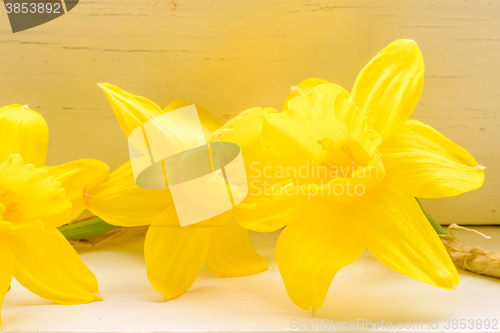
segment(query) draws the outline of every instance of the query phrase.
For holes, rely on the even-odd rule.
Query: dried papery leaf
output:
[[[454,237],[453,229],[458,229],[467,231],[472,232],[478,234],[483,237],[489,239],[492,237],[485,235],[482,233],[476,230],[468,228],[463,227],[454,223],[450,225],[449,225],[447,229],[447,230],[450,235]]]
[[[477,247],[472,247],[461,243],[458,239],[453,236],[452,229],[459,229],[476,232],[487,238],[490,238],[474,230],[461,227],[453,223],[448,229],[449,235],[439,235],[452,260],[456,267],[468,271],[478,274],[484,275],[497,278],[500,278],[500,253],[493,252],[489,252]]]

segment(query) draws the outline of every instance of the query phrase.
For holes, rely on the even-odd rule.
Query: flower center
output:
[[[366,152],[361,144],[357,141],[353,139],[347,139],[337,143],[334,140],[327,138],[318,141],[324,151],[322,165],[326,166],[330,171],[328,184],[324,185],[321,193],[325,195],[330,200],[347,204],[351,204],[356,202],[367,195],[382,182],[385,177],[385,171],[380,156],[376,152],[372,158]]]
[[[0,220],[8,220],[8,216],[13,213],[18,211],[19,205],[19,204],[14,201],[16,194],[12,191],[6,189],[0,186],[0,203],[4,208],[2,216],[0,216]]]
[[[346,178],[350,178],[356,170],[366,167],[370,162],[371,158],[365,151],[359,142],[352,139],[350,140],[345,140],[337,144],[331,139],[325,138],[318,141],[324,152],[321,164],[329,169],[330,173],[330,178],[333,179],[339,177]]]

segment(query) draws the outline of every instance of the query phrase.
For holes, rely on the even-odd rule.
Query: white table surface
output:
[[[355,263],[341,270],[333,282],[323,307],[317,311],[315,317],[295,306],[287,297],[273,254],[274,247],[279,233],[266,234],[251,234],[258,252],[271,259],[270,270],[254,276],[239,278],[218,278],[204,267],[190,291],[179,299],[168,302],[148,284],[142,251],[143,235],[127,235],[128,245],[116,240],[102,247],[98,251],[79,248],[80,255],[100,280],[100,291],[105,301],[90,304],[69,306],[56,305],[39,298],[25,289],[15,281],[3,304],[3,325],[0,330],[4,332],[200,332],[204,331],[223,332],[281,332],[294,331],[292,323],[320,322],[326,319],[334,322],[346,322],[362,319],[374,322],[390,322],[395,326],[400,322],[423,322],[423,328],[418,332],[435,331],[464,331],[445,328],[445,319],[495,319],[500,321],[500,280],[460,271],[461,283],[455,291],[440,290],[392,271],[378,262],[367,252]],[[455,232],[459,239],[470,245],[481,246],[488,250],[500,252],[500,227],[475,227],[480,231],[493,237],[489,240],[460,230]],[[439,330],[433,330],[428,328],[429,321],[439,321]],[[348,331],[378,331],[359,326]],[[319,329],[324,332],[340,332],[344,329]],[[470,329],[474,332],[486,331],[491,332],[500,330]]]

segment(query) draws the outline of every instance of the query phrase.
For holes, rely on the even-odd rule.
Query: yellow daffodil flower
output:
[[[458,273],[439,238],[427,220],[414,197],[433,198],[452,196],[476,189],[484,182],[483,169],[467,151],[424,123],[408,119],[420,98],[423,86],[424,64],[421,53],[415,42],[408,40],[398,40],[388,46],[374,57],[358,76],[350,95],[345,89],[318,79],[310,79],[297,86],[289,97],[282,113],[268,115],[263,122],[262,145],[277,151],[289,177],[293,179],[292,184],[283,189],[271,189],[272,198],[258,209],[251,220],[239,221],[247,228],[260,231],[273,231],[287,224],[279,239],[276,250],[276,258],[288,295],[296,305],[313,313],[322,306],[333,277],[343,267],[355,262],[367,247],[374,257],[393,270],[434,286],[446,289],[454,289],[459,281]]]
[[[42,298],[61,304],[78,304],[101,300],[98,290],[98,282],[94,275],[85,265],[65,238],[56,228],[66,223],[83,211],[83,188],[108,175],[108,168],[104,163],[92,160],[74,161],[61,166],[50,167],[43,169],[48,143],[48,132],[46,123],[41,115],[25,106],[12,105],[0,108],[0,168],[0,298],[2,302],[8,290],[13,276],[24,286]]]
[[[130,160],[112,172],[108,181],[88,188],[86,205],[89,210],[109,223],[120,226],[137,226],[150,225],[145,242],[145,256],[148,278],[153,287],[157,290],[168,300],[178,298],[189,290],[204,263],[212,272],[222,277],[232,277],[256,274],[267,269],[268,260],[257,254],[253,247],[247,230],[236,223],[234,209],[205,221],[181,228],[169,190],[159,190],[143,189],[136,185],[131,166]],[[257,155],[272,160],[275,155],[262,149],[260,143],[260,135],[263,119],[276,110],[257,108],[246,111],[222,127],[212,115],[197,105],[198,113],[207,142],[211,140],[234,142],[240,146],[246,163]],[[101,86],[113,109],[124,134],[128,137],[133,130],[147,121],[175,109],[188,105],[184,100],[174,100],[163,110],[148,99],[130,94],[115,86],[103,83]],[[190,142],[189,133],[177,133],[176,140]]]

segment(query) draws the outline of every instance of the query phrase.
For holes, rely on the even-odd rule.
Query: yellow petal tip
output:
[[[178,299],[178,297],[179,299],[182,295],[183,294],[171,297],[164,297],[166,302]]]
[[[98,86],[103,89],[108,89],[109,84],[107,83],[97,83]]]
[[[95,297],[94,301],[104,301],[104,300],[101,295],[97,292],[95,294],[94,292],[94,297]]]
[[[487,168],[485,166],[479,165],[477,167],[478,170],[484,170]]]

